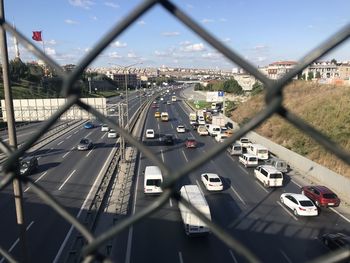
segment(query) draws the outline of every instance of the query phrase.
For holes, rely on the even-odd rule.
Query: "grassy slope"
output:
[[[328,85],[322,85],[299,82],[295,82],[286,87],[283,93],[285,99],[283,105],[294,114],[307,122],[339,144],[343,148],[350,152],[350,87],[343,87]],[[350,166],[346,164],[335,156],[327,151],[310,137],[297,129],[286,121],[275,114],[254,131],[285,147],[306,157],[332,170],[345,176],[350,177]],[[236,110],[232,112],[232,119],[239,123],[251,118],[264,107],[264,94],[252,98],[239,106]]]

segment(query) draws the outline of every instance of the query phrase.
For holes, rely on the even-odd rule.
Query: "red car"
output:
[[[316,206],[321,207],[338,207],[340,203],[340,200],[336,194],[325,186],[305,186],[301,188],[302,193],[314,202]]]
[[[185,144],[186,148],[195,148],[197,147],[197,143],[195,139],[196,138],[187,138]]]

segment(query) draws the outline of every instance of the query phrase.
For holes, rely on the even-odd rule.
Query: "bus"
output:
[[[172,102],[176,102],[177,100],[176,96],[172,96]]]

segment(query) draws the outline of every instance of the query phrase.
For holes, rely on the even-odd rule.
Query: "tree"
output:
[[[28,72],[28,67],[19,59],[15,59],[10,61],[9,66],[10,75],[10,79],[14,81],[18,81],[22,78],[24,78],[27,76]]]
[[[333,58],[331,61],[332,64],[337,64],[337,60]]]
[[[321,75],[319,71],[317,71],[316,74],[315,78],[318,79],[322,78],[321,77]]]
[[[242,88],[235,79],[234,80],[233,78],[226,81],[222,84],[223,86],[223,90],[228,93],[233,93],[237,95],[243,94],[243,90]]]
[[[309,81],[313,79],[314,77],[314,73],[312,72],[308,72],[308,76],[307,80],[309,80]]]

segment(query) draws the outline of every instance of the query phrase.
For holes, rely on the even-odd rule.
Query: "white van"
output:
[[[203,194],[197,185],[185,185],[181,187],[180,192],[181,197],[190,203],[202,213],[211,221],[211,215],[209,206]],[[181,215],[184,225],[185,231],[187,235],[201,235],[210,233],[210,230],[203,221],[196,216],[191,210],[186,207],[179,201],[179,207]]]
[[[227,152],[228,151],[230,155],[239,155],[243,154],[242,146],[239,144],[235,144],[237,143],[233,144],[227,148]]]
[[[246,167],[254,167],[258,166],[258,160],[257,156],[250,154],[245,153],[240,156],[239,157],[239,162],[241,163]]]
[[[274,167],[278,170],[283,173],[287,173],[288,171],[288,166],[287,162],[281,159],[274,157],[271,158],[265,161],[265,163],[266,165],[270,165]]]
[[[161,172],[160,168],[157,166],[146,166],[146,168],[144,174],[144,194],[158,194],[162,193],[161,185],[163,181],[162,173]]]
[[[221,133],[221,127],[217,125],[215,125],[209,124],[207,127],[208,132],[210,136],[215,136]]]
[[[247,153],[257,156],[259,160],[265,160],[269,159],[269,154],[268,150],[265,146],[258,144],[250,144],[248,148],[247,149]]]
[[[279,187],[283,186],[283,176],[282,172],[278,171],[277,169],[270,165],[262,165],[255,168],[254,173],[255,178],[262,182],[264,186],[265,187]]]

